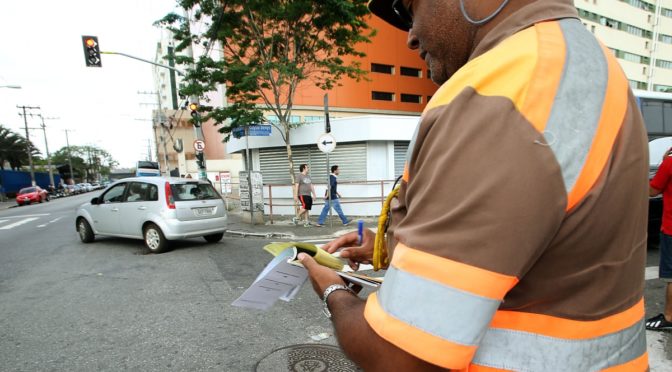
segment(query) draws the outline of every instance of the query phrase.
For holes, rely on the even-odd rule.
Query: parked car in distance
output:
[[[28,187],[20,189],[16,196],[16,201],[19,206],[38,202],[41,203],[44,201],[49,201],[49,197],[47,191],[43,189],[38,186]]]
[[[82,242],[91,243],[97,235],[143,239],[146,247],[152,252],[161,253],[168,249],[170,240],[202,237],[209,243],[220,241],[227,227],[227,215],[224,201],[211,184],[206,181],[193,179],[158,177],[135,177],[120,180],[112,184],[99,196],[79,207],[76,214],[76,229]]]

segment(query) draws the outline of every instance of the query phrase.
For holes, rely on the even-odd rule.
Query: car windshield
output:
[[[219,199],[220,197],[212,186],[208,184],[195,183],[175,184],[171,184],[171,190],[175,201],[201,200],[214,199]]]
[[[19,191],[19,194],[22,194],[36,192],[36,188],[34,187],[27,187],[29,188],[24,188]]]

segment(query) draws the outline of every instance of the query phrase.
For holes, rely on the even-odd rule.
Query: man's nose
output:
[[[408,34],[407,43],[407,47],[412,50],[415,50],[419,48],[419,41],[417,37],[413,32],[413,29],[409,29]]]

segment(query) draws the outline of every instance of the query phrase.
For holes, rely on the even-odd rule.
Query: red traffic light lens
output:
[[[91,47],[95,46],[95,42],[94,39],[90,38],[89,38],[85,40],[85,43],[87,47]]]

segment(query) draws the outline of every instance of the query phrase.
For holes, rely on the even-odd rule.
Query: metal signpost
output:
[[[332,216],[332,210],[331,206],[332,198],[331,199],[330,165],[329,152],[323,151],[322,148],[319,149],[326,153],[327,167],[327,201],[329,204],[329,218],[330,228],[333,227]],[[331,132],[331,128],[329,116],[329,112],[328,93],[324,93],[324,101],[325,123],[325,133],[328,134]],[[333,140],[334,146],[335,148],[335,140]],[[318,139],[318,149],[319,147],[319,141]]]
[[[327,164],[327,177],[328,185],[327,189],[328,197],[327,201],[329,204],[329,212],[330,228],[332,223],[331,187],[330,178],[330,165],[329,154],[335,149],[336,145],[336,141],[334,137],[329,133],[323,133],[318,139],[317,143],[318,147],[322,152],[326,154]]]

